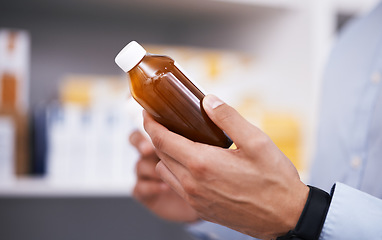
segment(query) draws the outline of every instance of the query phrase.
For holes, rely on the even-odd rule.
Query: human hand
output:
[[[160,217],[167,220],[181,222],[191,222],[196,221],[198,217],[194,209],[191,208],[187,202],[186,202],[165,183],[161,180],[159,176],[155,171],[155,167],[159,160],[151,143],[139,131],[135,131],[130,136],[130,141],[134,147],[138,150],[140,157],[136,165],[137,181],[133,191],[133,196],[150,210]]]
[[[310,189],[301,181],[296,169],[290,161],[261,130],[249,123],[232,108],[211,94],[203,99],[203,107],[213,122],[229,135],[236,145],[238,149],[225,149],[191,141],[168,130],[154,120],[148,113],[144,111],[144,127],[151,138],[161,161],[157,164],[156,169],[161,178],[196,210],[201,218],[226,226],[257,238],[271,239],[285,234],[295,227],[303,209]]]

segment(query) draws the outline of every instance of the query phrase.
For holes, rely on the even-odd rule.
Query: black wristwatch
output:
[[[313,186],[309,186],[310,190],[307,200],[301,215],[295,228],[287,233],[286,235],[277,238],[277,240],[318,240],[325,221],[326,217],[330,204],[331,200],[331,196],[326,192]]]

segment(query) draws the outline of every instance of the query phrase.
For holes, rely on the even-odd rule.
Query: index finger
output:
[[[130,142],[139,152],[143,157],[155,155],[155,153],[154,148],[149,140],[138,130],[137,130],[133,132],[132,133],[129,138]]]
[[[146,111],[143,111],[144,123],[144,127],[146,131],[149,135],[155,147],[160,151],[165,153],[183,165],[187,167],[190,160],[196,158],[195,153],[201,152],[204,145],[190,140],[182,136],[170,131],[160,124],[155,121]]]

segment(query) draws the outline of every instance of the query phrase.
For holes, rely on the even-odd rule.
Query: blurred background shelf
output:
[[[0,197],[22,197],[26,198],[31,197],[92,197],[130,197],[132,190],[132,184],[126,184],[100,183],[80,184],[76,183],[58,184],[51,181],[43,177],[21,177],[9,182],[0,184]]]
[[[263,0],[240,0],[236,1],[228,0],[210,0],[204,1],[200,0],[190,1],[162,0],[154,1],[156,0],[131,0],[127,1],[115,0],[106,1],[98,0],[88,0],[78,1],[70,0],[63,2],[55,2],[44,0],[38,0],[31,3],[22,0],[18,0],[11,3],[7,3],[7,6],[16,9],[39,9],[52,11],[67,10],[74,12],[83,12],[110,13],[114,15],[128,15],[132,13],[128,10],[134,10],[140,12],[145,12],[152,13],[156,15],[169,14],[175,16],[180,16],[185,13],[189,16],[192,14],[202,13],[209,15],[223,14],[226,15],[241,15],[254,10],[247,7],[257,8],[280,9],[293,9],[304,5],[304,1],[300,0],[292,0],[288,1],[284,0],[271,0],[267,1]]]
[[[235,107],[241,109],[243,114],[257,123],[258,114],[251,110],[255,105],[267,110],[267,115],[263,119],[278,119],[292,124],[299,139],[299,149],[298,158],[303,159],[299,170],[304,171],[308,170],[311,156],[314,151],[314,141],[317,116],[321,73],[335,34],[344,23],[352,17],[361,14],[375,4],[375,0],[330,1],[326,0],[305,1],[301,0],[189,0],[185,1],[167,0],[104,0],[60,1],[38,0],[33,1],[16,0],[3,2],[0,11],[0,28],[17,29],[26,30],[30,35],[31,43],[29,96],[30,114],[43,110],[59,97],[63,81],[71,75],[119,76],[123,79],[123,75],[113,61],[116,54],[128,41],[136,40],[146,46],[155,46],[160,49],[159,53],[166,53],[172,56],[189,71],[194,73],[197,81],[203,82],[204,75],[193,70],[200,65],[188,60],[201,52],[206,56],[200,63],[206,59],[211,62],[211,53],[235,53],[234,58],[246,55],[251,61],[251,71],[235,71],[238,65],[224,65],[231,81],[223,83],[223,88],[214,83],[207,87],[210,92],[217,93]],[[126,142],[126,147],[132,154],[126,161],[135,162],[137,155]],[[292,119],[284,113],[292,114],[296,122]],[[132,179],[134,173],[131,169],[128,173]],[[188,49],[186,54],[178,48]],[[268,129],[275,128],[269,124]]]
[[[296,82],[312,83],[312,76],[316,76],[329,48],[336,25],[336,15],[351,4],[353,10],[368,9],[374,1],[354,1],[350,4],[338,0],[338,9],[334,1],[326,1],[274,0],[270,1],[260,0],[243,0],[239,1],[215,0],[176,1],[172,0],[110,0],[57,1],[39,0],[34,1],[17,0],[3,2],[0,18],[0,27],[27,29],[31,34],[32,43],[31,68],[31,93],[30,98],[32,107],[53,97],[59,81],[67,73],[117,74],[119,71],[113,62],[114,56],[124,44],[133,39],[143,43],[151,44],[191,46],[247,52],[255,55],[260,60],[259,69],[265,73],[272,71],[264,77],[264,81],[286,78]],[[303,86],[310,93],[310,87]],[[289,89],[293,90],[294,84]],[[284,98],[284,93],[280,98]]]

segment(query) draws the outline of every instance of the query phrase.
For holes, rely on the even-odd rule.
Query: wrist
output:
[[[294,187],[293,190],[295,191],[291,191],[291,194],[289,202],[285,203],[287,204],[287,210],[284,214],[285,223],[282,233],[277,234],[280,236],[285,234],[289,231],[295,228],[299,220],[307,201],[309,195],[310,189],[308,186],[301,182],[301,183],[298,188]]]
[[[331,197],[329,194],[320,189],[310,186],[309,187],[309,194],[304,207],[296,225],[294,229],[289,231],[286,235],[277,238],[277,240],[318,240],[330,205]]]

